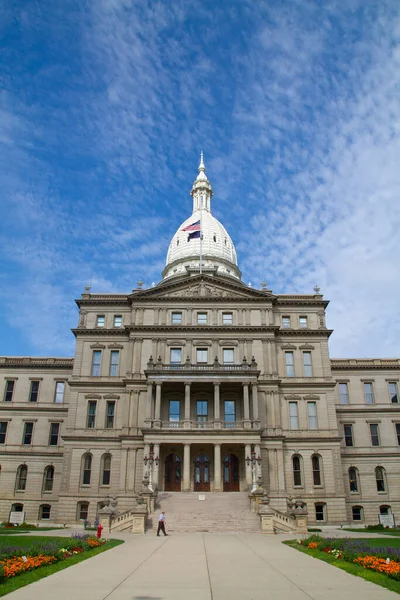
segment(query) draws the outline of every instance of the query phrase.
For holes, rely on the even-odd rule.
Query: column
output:
[[[251,489],[252,483],[252,481],[251,464],[247,464],[246,460],[245,461],[245,467],[246,485],[247,485],[249,489]],[[247,457],[251,458],[251,445],[246,443],[245,448],[245,460]]]
[[[250,428],[251,427],[250,418],[249,395],[249,389],[248,383],[244,383],[243,386],[243,390],[244,412],[244,427]]]
[[[159,465],[157,465],[154,461],[153,476],[153,488],[155,491],[158,487],[159,483]],[[160,444],[154,444],[153,448],[154,458],[159,458],[160,460]]]
[[[258,484],[259,478],[261,475],[261,463],[259,466],[257,462],[256,467],[256,481]],[[261,453],[260,444],[255,444],[254,449],[256,457],[261,457]]]
[[[123,448],[122,447],[120,457],[121,455],[120,470],[120,478],[119,489],[121,492],[125,492],[126,488],[127,480],[126,482],[127,468],[127,464],[128,452],[129,448]]]
[[[141,360],[142,346],[143,340],[141,339],[136,339],[135,342],[133,353],[135,363],[134,370],[136,377],[139,373],[140,375],[141,365]]]
[[[185,444],[184,447],[183,473],[183,491],[190,491],[190,444]]]
[[[214,447],[214,491],[222,491],[221,472],[221,444],[215,444]]]
[[[282,428],[281,409],[280,402],[279,393],[277,390],[272,392],[273,393],[275,409],[275,425],[277,429],[281,429]]]
[[[185,397],[184,418],[184,427],[189,429],[191,424],[190,420],[190,416],[191,400],[190,392],[191,382],[185,382]]]
[[[277,352],[275,340],[271,340],[271,344],[272,364],[272,374],[277,376],[278,374],[277,360],[277,356],[276,352]]]
[[[283,490],[284,492],[286,487],[285,484],[284,460],[283,455],[283,448],[279,448],[277,451],[278,474],[278,490],[282,492]]]
[[[154,417],[157,425],[160,426],[161,424],[161,392],[162,384],[157,382],[156,387],[156,392],[155,409],[155,413]]]
[[[147,388],[147,392],[146,413],[146,421],[150,421],[152,418],[152,414],[153,406],[152,408],[153,400],[153,383],[148,383]]]
[[[253,383],[252,386],[252,405],[253,417],[253,421],[258,421],[259,419],[258,404],[258,387],[257,383]]]
[[[215,382],[214,385],[214,421],[220,421],[220,382]]]

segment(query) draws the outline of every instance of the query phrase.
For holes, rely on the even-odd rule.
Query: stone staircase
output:
[[[158,518],[162,509],[166,511],[167,532],[206,532],[215,533],[219,532],[230,533],[246,532],[251,533],[260,532],[260,518],[258,514],[251,513],[248,492],[159,492],[155,513],[149,516],[146,522],[146,531],[155,533],[158,525]]]

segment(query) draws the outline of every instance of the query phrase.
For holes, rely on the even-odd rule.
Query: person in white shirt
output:
[[[164,536],[167,536],[168,535],[165,530],[165,523],[166,525],[165,516],[165,511],[162,511],[159,517],[157,533],[157,536],[159,536],[161,531],[163,532]]]

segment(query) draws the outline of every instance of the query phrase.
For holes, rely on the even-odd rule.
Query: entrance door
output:
[[[165,461],[165,485],[164,487],[165,491],[181,491],[181,475],[182,471],[181,466],[181,461],[180,457],[175,454],[169,454]]]
[[[236,455],[230,454],[224,457],[223,464],[223,491],[239,491],[239,460]]]
[[[201,454],[195,458],[194,465],[194,491],[210,491],[210,477],[209,460],[209,456]]]

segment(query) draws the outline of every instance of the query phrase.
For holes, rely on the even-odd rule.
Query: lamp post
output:
[[[260,456],[256,456],[255,452],[251,452],[251,457],[247,456],[246,460],[247,466],[251,466],[252,478],[252,487],[251,492],[254,492],[257,488],[256,475],[257,465],[258,467],[261,463],[261,458]]]
[[[143,461],[145,465],[145,467],[147,467],[149,478],[148,488],[151,492],[155,492],[154,491],[152,484],[153,478],[152,478],[154,467],[158,467],[159,461],[159,457],[154,457],[154,454],[152,449],[150,449],[149,454],[149,456],[145,455]]]

